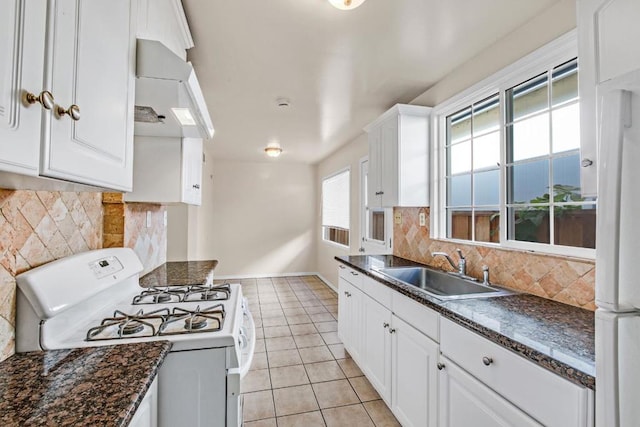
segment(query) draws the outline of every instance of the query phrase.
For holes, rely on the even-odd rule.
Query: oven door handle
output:
[[[246,318],[243,326],[247,332],[245,336],[246,342],[242,351],[242,363],[240,367],[240,375],[242,379],[249,371],[254,356],[256,341],[256,329],[255,322],[250,311],[246,308],[243,314]],[[247,349],[248,347],[248,351],[244,351]]]

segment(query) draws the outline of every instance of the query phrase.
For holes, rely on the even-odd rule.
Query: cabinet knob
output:
[[[24,92],[24,99],[27,104],[31,104],[40,103],[42,107],[48,110],[52,109],[54,105],[54,100],[53,96],[50,91],[43,91],[37,96],[32,93],[28,92]]]
[[[355,276],[356,276],[358,275],[359,274],[353,271],[351,271],[351,274]]]
[[[394,327],[393,329],[389,329],[389,333],[392,334],[393,334],[397,331],[396,330]]]
[[[73,104],[66,110],[63,107],[59,106],[57,108],[57,112],[60,117],[62,117],[65,115],[69,115],[69,116],[72,120],[76,121],[80,120],[80,109],[77,105]]]
[[[389,323],[385,322],[383,324],[383,328],[387,328],[389,327]]]
[[[582,158],[581,165],[583,167],[588,167],[592,165],[593,165],[593,161],[591,159],[585,158],[583,160]]]
[[[347,297],[351,297],[353,295],[349,292],[346,292],[347,296]]]
[[[490,357],[485,356],[482,360],[484,365],[487,366],[491,365],[493,363],[493,359]]]
[[[195,189],[200,189],[200,185],[198,184],[194,184],[192,187]]]
[[[443,370],[445,368],[445,364],[440,362],[438,362],[437,365],[437,369],[439,370]]]

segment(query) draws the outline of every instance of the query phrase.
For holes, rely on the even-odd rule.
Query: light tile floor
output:
[[[256,322],[257,344],[253,363],[250,371],[242,382],[245,427],[303,427],[326,426],[330,427],[399,426],[397,421],[358,367],[345,350],[337,335],[337,294],[316,276],[295,277],[281,277],[240,280],[244,295],[248,298],[250,308]]]

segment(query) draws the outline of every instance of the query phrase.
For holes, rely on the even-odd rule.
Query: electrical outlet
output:
[[[151,211],[147,211],[146,214],[146,226],[147,228],[151,227],[152,216]]]
[[[401,212],[395,212],[394,217],[395,224],[399,224],[398,225],[402,224],[402,217]]]
[[[419,225],[423,227],[426,226],[426,214],[423,212],[422,211],[419,215]]]

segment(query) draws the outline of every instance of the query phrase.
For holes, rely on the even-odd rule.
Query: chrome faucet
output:
[[[434,257],[439,255],[445,257],[450,264],[453,268],[458,270],[458,274],[466,277],[466,259],[462,253],[461,249],[455,249],[459,257],[458,265],[456,265],[449,255],[445,252],[433,252],[432,255]]]
[[[489,267],[486,265],[485,264],[482,268],[483,274],[483,285],[490,286],[491,286],[490,280],[489,277]]]

